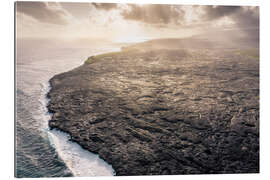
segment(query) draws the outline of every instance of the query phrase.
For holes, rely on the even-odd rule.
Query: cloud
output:
[[[93,6],[97,9],[109,10],[113,9],[117,7],[117,4],[113,3],[92,3]]]
[[[258,39],[259,37],[259,7],[253,6],[206,6],[202,9],[204,9],[205,14],[202,19],[206,20],[207,21],[212,21],[220,19],[224,17],[228,17],[234,22],[234,26],[236,27],[249,36]]]
[[[242,8],[239,6],[204,6],[204,10],[206,14],[204,18],[204,19],[209,20],[217,19],[225,16],[228,16],[236,12]]]
[[[229,17],[235,22],[237,26],[244,28],[252,28],[259,27],[259,8],[255,6],[254,7],[250,6],[206,6],[202,9],[204,9],[205,13],[204,17],[202,19],[208,20],[208,21],[212,20],[216,20],[221,18],[224,17]]]
[[[55,37],[62,36],[70,37],[97,36],[98,32],[100,37],[106,35],[118,37],[124,34],[130,35],[153,36],[161,37],[172,36],[185,36],[211,31],[227,31],[234,28],[237,35],[247,35],[256,38],[259,36],[259,8],[248,6],[218,6],[184,5],[138,4],[125,4],[103,3],[82,3],[28,2],[16,2],[17,11],[16,16],[20,26],[17,26],[24,31],[23,36],[42,36]],[[67,24],[69,26],[58,26]]]
[[[122,15],[124,19],[129,20],[138,21],[149,24],[167,24],[172,23],[177,24],[181,24],[184,17],[184,12],[182,9],[178,8],[179,6],[172,5],[168,5],[152,4],[140,6],[141,5],[132,4],[128,4],[129,9],[124,10],[121,14]]]
[[[259,38],[259,28],[260,30],[259,22],[260,24],[259,15],[259,7],[242,7],[241,10],[234,14],[233,14],[232,18],[235,22],[237,27],[238,26],[241,29],[249,36],[253,37],[257,39]]]
[[[243,8],[233,15],[232,17],[238,25],[244,28],[255,28],[255,27],[259,28],[259,7],[243,7]]]
[[[90,3],[85,3],[81,2],[83,3],[69,2],[59,2],[59,3],[63,9],[73,16],[74,17],[78,19],[82,18],[86,18],[88,17],[91,10]]]
[[[16,8],[17,12],[19,12],[32,17],[41,22],[55,24],[59,25],[63,25],[68,24],[68,22],[66,18],[68,15],[68,13],[59,7],[55,6],[49,6],[47,3],[43,2],[16,2]]]

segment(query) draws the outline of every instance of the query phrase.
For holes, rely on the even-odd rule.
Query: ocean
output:
[[[17,39],[16,52],[16,116],[15,131],[16,135],[15,142],[15,173],[16,177],[58,177],[81,176],[110,176],[114,175],[114,171],[112,167],[96,155],[83,149],[76,143],[69,141],[69,135],[56,130],[50,130],[48,126],[48,122],[51,117],[46,107],[49,100],[46,96],[50,88],[48,82],[50,78],[57,74],[68,71],[82,64],[89,56],[107,52],[120,51],[120,44],[114,44],[106,42],[102,43],[91,42],[82,44],[78,43],[63,42],[55,40]]]

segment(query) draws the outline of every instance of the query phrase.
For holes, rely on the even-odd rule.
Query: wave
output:
[[[65,164],[75,177],[76,176],[111,176],[115,175],[115,171],[113,170],[112,166],[108,164],[97,155],[85,150],[80,146],[76,143],[70,141],[70,136],[66,133],[56,130],[49,130],[48,123],[52,116],[48,111],[47,106],[50,100],[46,97],[50,89],[49,81],[41,84],[42,88],[42,98],[39,100],[41,104],[41,111],[43,111],[44,117],[44,123],[46,123],[47,128],[43,129],[47,132],[48,138],[51,144],[56,150],[58,153],[59,157],[63,160]]]
[[[16,177],[55,177],[78,176],[110,176],[115,174],[113,168],[104,161],[97,155],[83,149],[76,143],[69,141],[70,138],[68,134],[55,130],[50,130],[48,126],[48,122],[51,118],[51,114],[48,113],[47,105],[49,101],[46,94],[50,91],[49,80],[53,75],[67,71],[83,64],[88,55],[94,55],[114,51],[120,51],[119,46],[108,45],[107,46],[83,49],[62,50],[57,49],[50,51],[44,49],[37,51],[35,56],[32,52],[28,52],[31,48],[24,47],[24,52],[19,58],[16,64],[17,67],[16,72],[17,81],[16,88],[16,171]]]

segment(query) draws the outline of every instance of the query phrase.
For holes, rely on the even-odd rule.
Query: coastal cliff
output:
[[[97,154],[108,163],[112,165],[117,175],[141,175],[231,173],[259,173],[259,62],[258,49],[229,49],[215,48],[211,45],[206,46],[195,43],[199,47],[193,48],[184,46],[175,40],[166,40],[166,46],[162,40],[139,44],[131,48],[124,48],[122,52],[105,54],[91,57],[81,66],[70,71],[54,76],[50,81],[51,89],[47,96],[51,99],[47,108],[53,115],[49,123],[50,128],[55,128],[70,134],[71,140],[78,143],[83,148]]]

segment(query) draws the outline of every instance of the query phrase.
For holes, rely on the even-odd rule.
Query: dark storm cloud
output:
[[[206,13],[203,19],[210,20],[214,20],[225,16],[229,17],[235,22],[237,26],[244,28],[252,28],[259,27],[259,9],[258,7],[238,6],[205,6],[204,9],[205,13]]]
[[[239,6],[204,6],[204,11],[206,12],[206,16],[204,18],[208,20],[211,20],[220,18],[226,16],[228,16],[236,12],[242,8]]]
[[[230,17],[234,22],[236,26],[237,27],[245,33],[246,35],[251,36],[255,38],[259,38],[259,7],[238,6],[205,6],[204,8],[205,14],[203,18],[204,20],[209,21],[218,19],[227,16],[225,17]]]
[[[166,25],[169,23],[172,23],[185,26],[185,16],[187,12],[184,6],[176,5],[172,5],[150,4],[141,6],[134,4],[128,4],[129,9],[123,10],[121,14],[125,20],[132,20],[142,22],[153,25],[153,24]],[[238,6],[191,6],[195,11],[192,13],[196,12],[196,8],[203,9],[204,13],[200,15],[200,19],[197,20],[197,23],[202,24],[214,21],[224,17],[228,17],[232,19],[239,28],[259,28],[259,13],[258,7]]]
[[[94,5],[96,9],[110,10],[117,7],[117,4],[113,3],[92,3],[93,7]]]
[[[48,6],[46,3],[42,2],[16,2],[17,12],[19,12],[30,16],[38,20],[38,21],[47,23],[56,24],[62,25],[67,24],[67,20],[65,19],[66,13],[66,12],[60,9],[53,9],[49,7]]]
[[[150,24],[166,24],[170,23],[181,24],[181,20],[183,20],[184,12],[176,6],[172,5],[166,5],[154,4],[141,6],[133,4],[128,5],[130,9],[126,10],[125,10],[120,14],[127,20],[131,20],[138,21]]]
[[[236,13],[232,15],[232,19],[235,21],[236,25],[246,33],[246,35],[251,36],[257,39],[259,38],[259,28],[260,30],[259,23],[260,23],[259,18],[259,7],[255,7],[247,9],[242,8],[241,10]]]
[[[259,7],[254,7],[252,8],[246,9],[242,8],[241,10],[234,14],[233,15],[232,17],[238,25],[244,28],[248,28],[257,27],[259,28]]]

